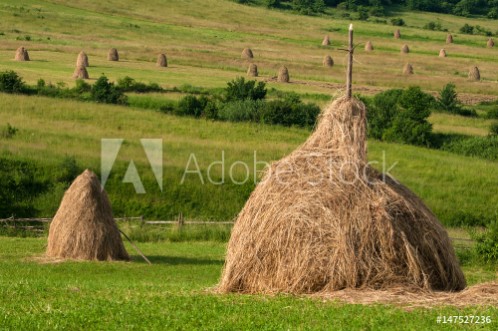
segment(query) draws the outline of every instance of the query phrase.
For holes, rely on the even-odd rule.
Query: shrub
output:
[[[441,149],[461,155],[477,157],[493,161],[498,161],[498,136],[488,136],[486,137],[470,137],[462,139],[451,141],[442,145]]]
[[[393,18],[390,20],[392,25],[395,26],[404,26],[406,25],[404,20],[401,18]]]
[[[208,103],[208,99],[204,96],[198,97],[191,95],[187,95],[180,100],[178,104],[178,108],[176,112],[177,114],[181,115],[198,117],[202,116],[204,109]]]
[[[469,34],[473,34],[474,32],[474,27],[466,23],[460,28],[459,32],[460,31],[462,33]]]
[[[155,83],[144,84],[146,83],[137,82],[132,78],[128,76],[123,77],[125,78],[118,79],[116,86],[124,92],[135,92],[139,93],[154,92],[161,92],[165,90]]]
[[[279,100],[274,100],[267,102],[262,110],[261,121],[268,124],[278,124],[286,126],[313,127],[315,124],[320,111],[319,107],[313,104],[304,104],[296,94],[289,94],[286,98]]]
[[[23,93],[26,91],[26,87],[22,79],[16,72],[11,70],[5,71],[0,73],[0,92],[11,93]]]
[[[432,21],[426,24],[425,24],[423,28],[428,30],[439,31],[443,31],[443,30],[442,26],[440,22],[434,22]]]
[[[489,135],[492,136],[498,136],[498,123],[494,122],[496,123],[494,123],[490,126],[490,130]]]
[[[18,129],[10,125],[10,123],[7,123],[5,127],[0,130],[0,137],[2,138],[9,139],[16,135],[18,131]]]
[[[73,91],[77,93],[77,94],[81,94],[87,92],[91,92],[91,85],[81,79],[77,79],[75,83],[75,88],[74,86]]]
[[[493,108],[492,108],[488,110],[485,116],[486,118],[491,119],[498,119],[498,106]]]
[[[239,77],[227,83],[227,86],[225,90],[226,96],[225,95],[226,101],[246,100],[244,99],[257,100],[264,99],[267,93],[266,84],[263,82],[258,82],[258,83],[254,80],[245,81],[244,77]]]
[[[223,105],[218,111],[218,118],[221,120],[235,122],[251,121],[252,122],[260,122],[261,118],[261,112],[265,104],[265,102],[261,100],[255,100],[247,99],[245,100],[238,100],[225,103]]]
[[[95,101],[100,103],[123,104],[127,104],[127,100],[122,90],[121,90],[114,85],[114,83],[109,82],[106,76],[102,75],[94,84],[91,89],[91,99]]]
[[[476,242],[475,247],[475,252],[486,262],[498,262],[498,220],[491,223],[483,234],[474,234],[473,236]]]

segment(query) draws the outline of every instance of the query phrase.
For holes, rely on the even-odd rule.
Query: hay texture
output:
[[[157,67],[167,67],[168,65],[167,58],[165,54],[159,54],[156,63]]]
[[[115,48],[111,48],[108,53],[108,58],[107,56],[108,61],[119,61],[119,57],[118,50]]]
[[[18,61],[30,61],[30,58],[27,49],[26,49],[23,47],[19,47],[16,51],[15,56],[15,60]]]
[[[324,36],[324,37],[322,41],[322,44],[320,45],[325,46],[329,46],[330,44],[330,39],[328,35]]]
[[[244,59],[253,59],[254,57],[252,50],[248,48],[246,48],[242,51],[241,58]]]
[[[394,33],[394,38],[397,39],[401,38],[401,34],[399,29],[397,29]]]
[[[349,288],[385,289],[400,286],[421,289],[456,291],[465,288],[465,280],[446,232],[434,215],[415,194],[392,178],[383,175],[368,165],[366,155],[366,112],[364,104],[354,99],[340,98],[327,107],[321,116],[317,128],[307,141],[288,156],[272,164],[251,195],[236,221],[228,244],[225,264],[217,292],[270,293],[326,293]]]
[[[439,53],[439,57],[447,57],[447,53],[446,53],[445,49],[441,49]]]
[[[407,44],[404,44],[401,48],[401,53],[403,54],[407,54],[411,51],[410,50]]]
[[[257,65],[253,63],[254,64],[250,64],[247,71],[247,75],[251,77],[258,77],[258,70]]]
[[[89,67],[89,63],[87,54],[85,52],[81,51],[78,55],[76,63],[76,67],[81,67],[81,66],[85,67]]]
[[[450,34],[448,34],[446,38],[446,42],[447,44],[452,43],[453,43],[453,36]]]
[[[79,66],[77,66],[74,72],[72,77],[75,79],[89,79],[89,75],[85,66],[81,65]]]
[[[365,51],[369,52],[374,50],[373,43],[372,45],[371,41],[367,41],[367,43],[365,45]]]
[[[129,260],[129,256],[125,249],[118,229],[113,217],[111,206],[106,193],[102,188],[97,176],[89,170],[85,170],[81,175],[77,177],[70,187],[65,193],[59,208],[50,225],[46,255],[50,258],[59,259],[96,260]]]
[[[283,66],[279,69],[279,70],[277,78],[277,81],[283,83],[289,83],[290,79],[289,74],[287,67]]]
[[[481,79],[480,76],[480,72],[477,66],[474,66],[469,70],[468,77],[469,80],[478,81]]]
[[[406,64],[403,68],[403,74],[406,75],[410,75],[414,73],[413,71],[413,67],[410,63]]]
[[[494,42],[492,38],[489,38],[487,42],[487,47],[491,48],[494,47]]]
[[[330,55],[326,55],[323,60],[323,66],[326,67],[333,67],[334,63],[334,62],[331,56]]]

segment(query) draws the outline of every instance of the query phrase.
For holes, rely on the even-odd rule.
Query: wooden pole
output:
[[[353,56],[354,49],[353,44],[353,24],[350,24],[349,29],[349,39],[348,56],[347,77],[347,82],[346,86],[347,98],[350,99],[352,98],[352,78]]]
[[[153,264],[150,261],[142,252],[132,241],[124,232],[119,229],[118,229],[121,234],[129,241],[132,246],[141,257],[150,265]]]

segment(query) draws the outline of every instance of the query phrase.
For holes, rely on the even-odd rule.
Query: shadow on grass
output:
[[[152,264],[157,264],[180,265],[214,265],[223,266],[224,260],[191,258],[170,256],[146,255],[149,260],[150,260]],[[142,257],[138,255],[131,255],[132,262],[137,263],[146,263]]]

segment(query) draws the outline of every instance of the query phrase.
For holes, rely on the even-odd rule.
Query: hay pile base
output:
[[[404,44],[401,48],[401,53],[406,54],[410,52],[409,48],[407,44]]]
[[[118,52],[116,48],[111,48],[108,53],[108,55],[107,59],[110,61],[119,61],[119,56]]]
[[[365,51],[370,52],[368,51],[372,51],[374,50],[373,45],[371,42],[372,41],[368,41],[365,45]]]
[[[328,67],[333,67],[334,63],[334,62],[331,56],[330,55],[326,55],[323,60],[323,66]]]
[[[331,292],[348,288],[390,289],[399,286],[424,290],[458,291],[465,288],[466,283],[446,231],[433,214],[415,194],[392,178],[384,176],[368,165],[366,155],[366,107],[359,101],[340,98],[329,105],[322,115],[316,130],[305,143],[288,156],[270,166],[236,220],[228,246],[225,264],[217,292],[270,293],[304,293]]]
[[[398,28],[394,33],[394,38],[399,39],[401,36],[400,30]]]
[[[477,66],[474,66],[469,70],[468,77],[469,80],[478,81],[480,80],[480,72]]]
[[[15,60],[18,61],[30,61],[30,58],[27,49],[26,49],[23,47],[19,47],[16,51],[15,56]]]
[[[74,72],[72,77],[75,79],[89,79],[89,75],[85,66],[81,65],[79,66],[77,66]]]
[[[323,38],[322,43],[321,45],[323,46],[327,46],[330,45],[330,39],[328,35],[327,35]]]
[[[248,68],[247,75],[251,77],[258,77],[258,69],[256,64],[250,64]]]
[[[284,66],[282,66],[279,70],[278,74],[277,79],[278,82],[287,83],[290,81],[289,73],[287,68]]]
[[[409,75],[414,73],[413,70],[413,66],[410,64],[406,64],[403,69],[403,74],[405,75]]]
[[[85,52],[81,51],[78,55],[76,65],[77,68],[82,66],[85,67],[89,67],[89,63],[87,54]]]
[[[441,49],[439,53],[439,57],[446,57],[447,55],[445,49]]]
[[[241,58],[244,59],[252,59],[254,57],[253,54],[252,50],[248,48],[246,48],[242,51]]]
[[[159,54],[157,60],[156,65],[159,67],[167,67],[168,65],[167,58],[165,54]]]
[[[453,43],[453,36],[450,34],[448,34],[446,38],[446,43]]]
[[[55,259],[100,260],[129,260],[129,256],[125,249],[118,229],[113,216],[109,200],[96,175],[89,170],[85,170],[81,175],[77,177],[65,194],[58,210],[50,225],[46,255],[47,257]]]
[[[492,38],[489,38],[487,42],[487,47],[491,48],[494,47],[494,42]]]

